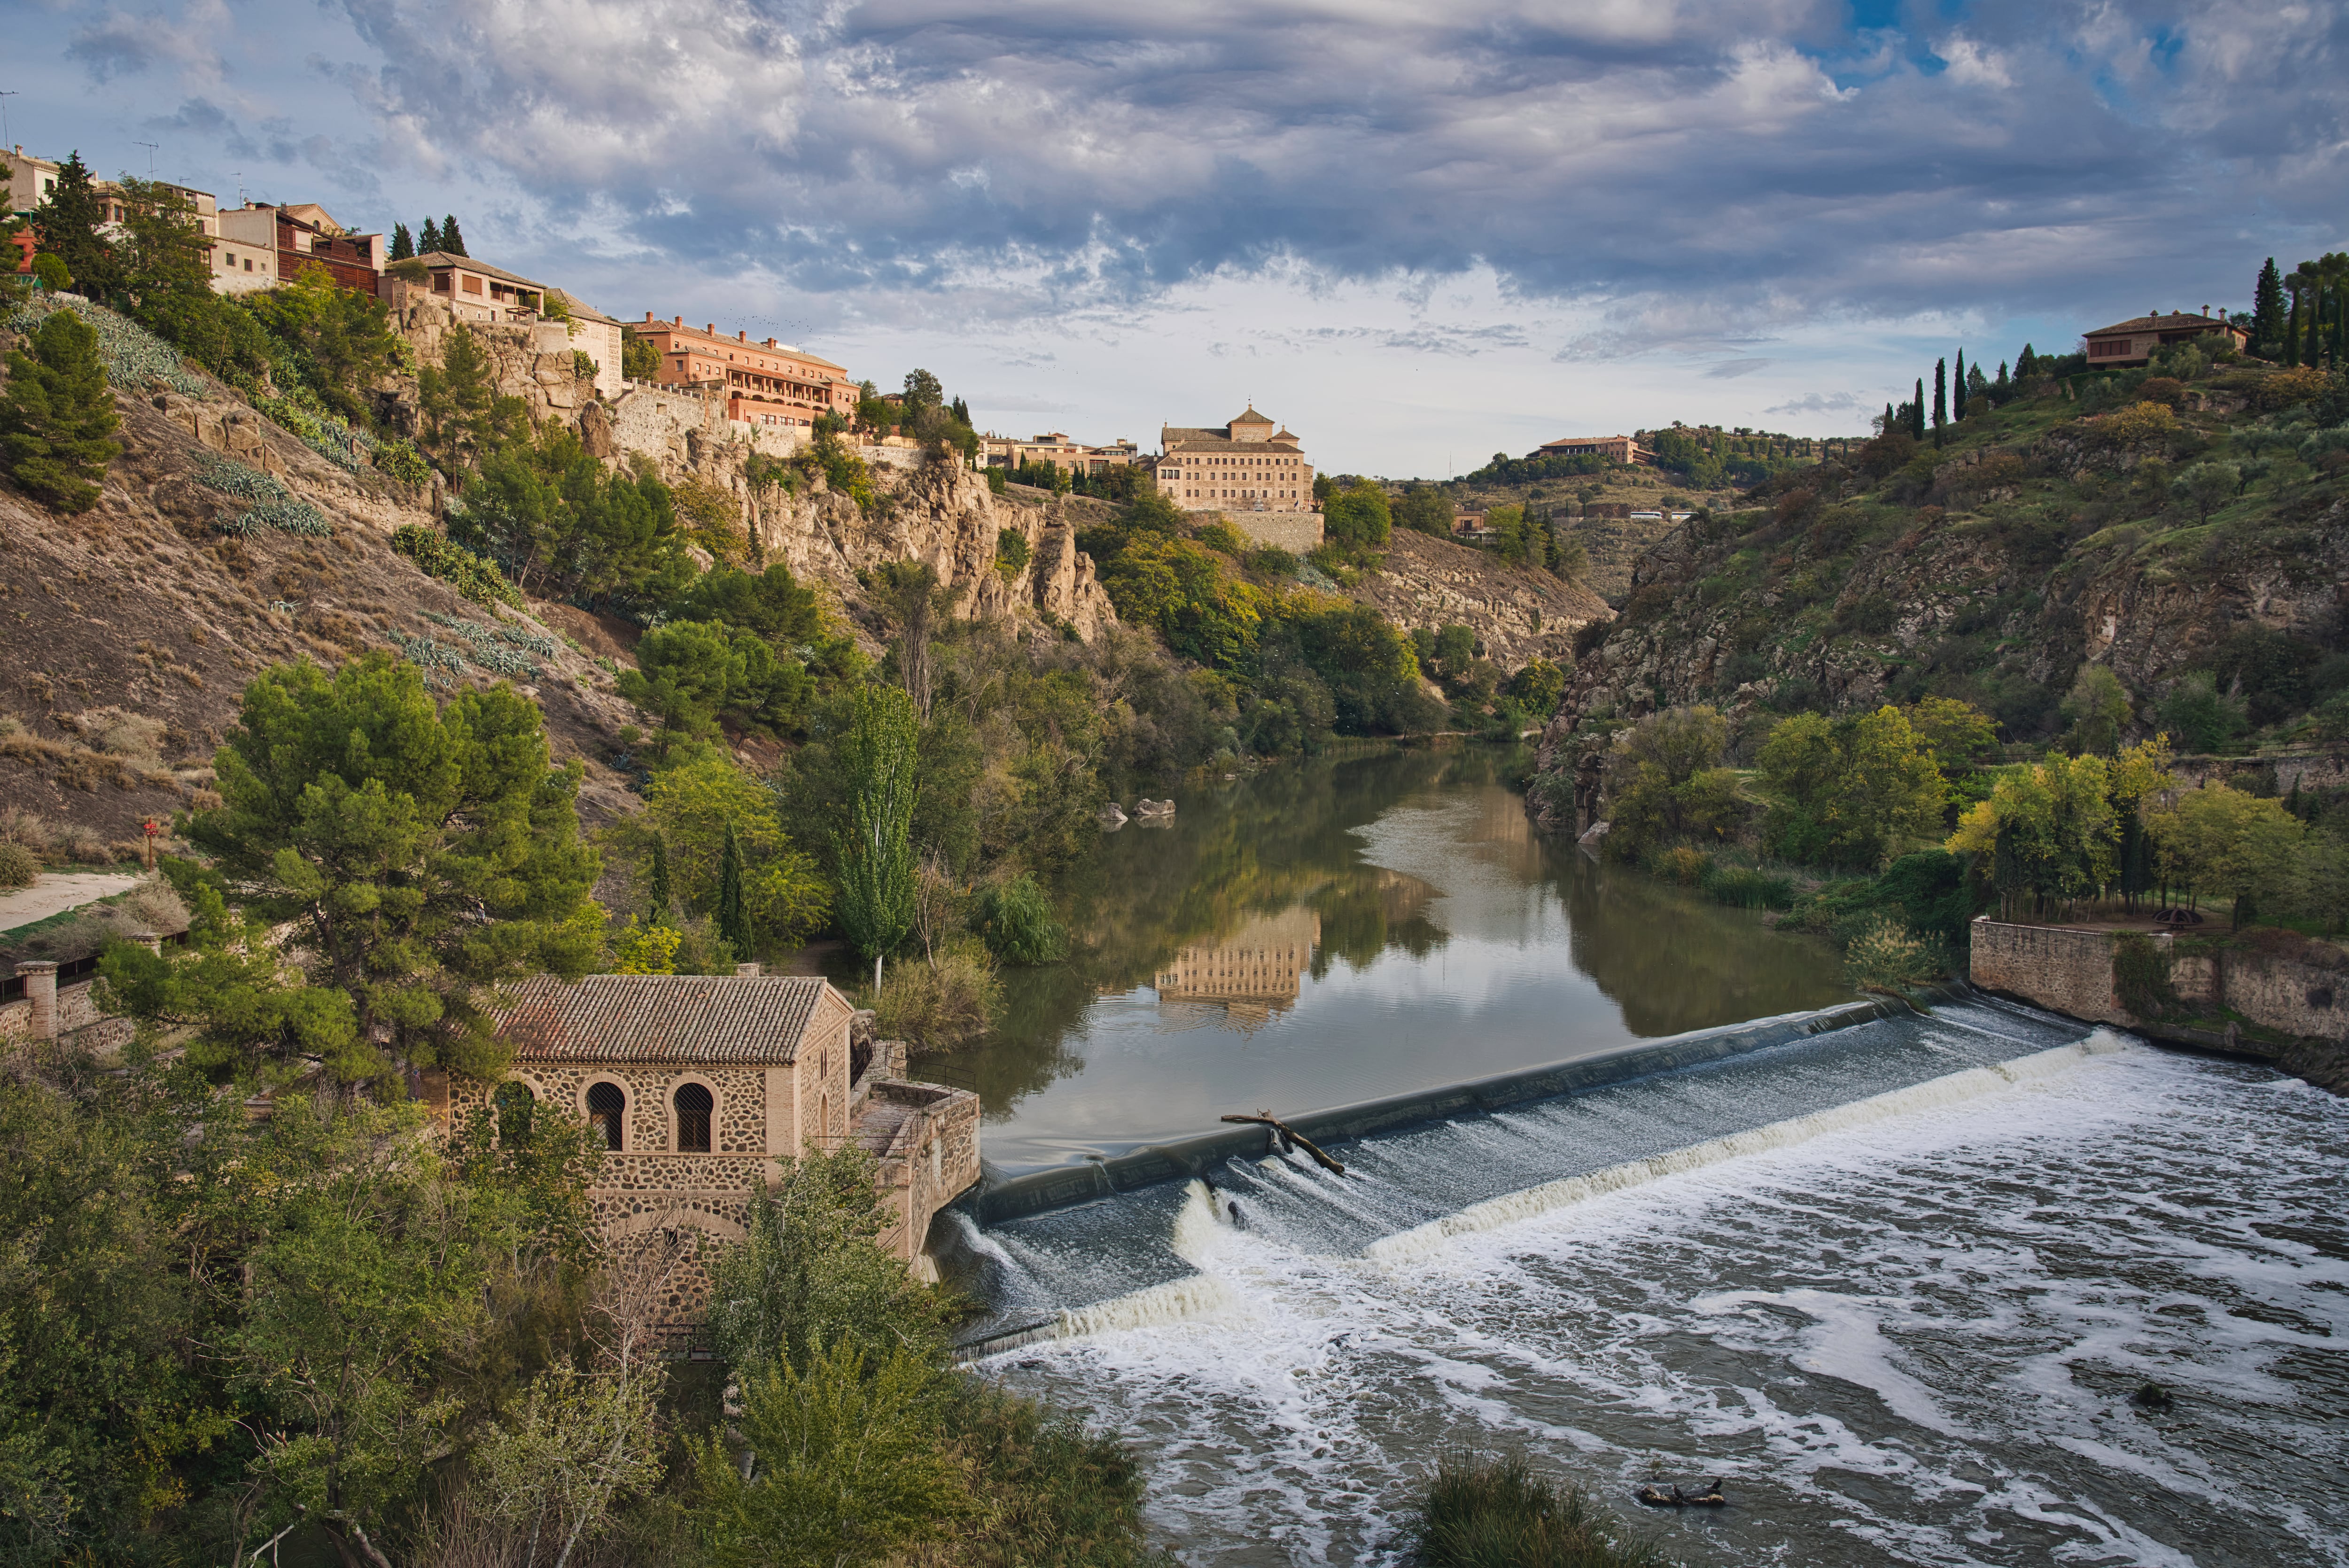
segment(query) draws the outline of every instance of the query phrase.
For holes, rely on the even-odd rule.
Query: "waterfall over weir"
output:
[[[1398,1515],[1438,1451],[1464,1444],[1516,1447],[1619,1504],[1639,1479],[1724,1477],[1734,1506],[1716,1515],[1642,1518],[1686,1563],[2349,1563],[2336,1421],[2349,1403],[2349,1232],[2341,1216],[2349,1107],[2258,1068],[2162,1054],[2112,1034],[1968,995],[1815,1034],[1798,1018],[1640,1047],[1553,1099],[1468,1096],[1454,1111],[1337,1144],[1345,1177],[1254,1143],[1158,1151],[1195,1171],[1142,1187],[1094,1175],[1098,1197],[985,1224],[955,1214],[949,1273],[991,1309],[967,1336],[978,1367],[1124,1431],[1151,1464],[1154,1521],[1197,1564],[1392,1562]],[[2150,1383],[2168,1402],[2130,1403]]]

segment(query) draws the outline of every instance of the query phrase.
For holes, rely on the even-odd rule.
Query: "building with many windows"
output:
[[[632,327],[638,341],[651,344],[660,357],[657,383],[683,387],[715,387],[724,391],[728,418],[755,426],[807,428],[820,414],[830,411],[853,421],[861,390],[840,365],[773,340],[750,341],[744,331],[729,339],[717,332],[714,324],[692,330],[678,316],[663,323],[649,314]]]
[[[310,266],[323,267],[338,286],[373,297],[378,294],[381,270],[388,255],[388,243],[381,233],[357,234],[347,232],[316,202],[285,207],[268,203],[250,203],[218,214],[217,232],[220,238],[239,250],[233,289],[226,281],[227,270],[215,265],[215,285],[223,292],[240,292],[278,282],[291,282]],[[265,270],[258,264],[247,273],[242,261],[264,257],[274,268],[275,275],[262,283]]]
[[[985,467],[1016,470],[1023,467],[1049,464],[1076,476],[1098,478],[1112,468],[1131,466],[1141,460],[1141,452],[1134,442],[1123,437],[1108,446],[1090,446],[1075,441],[1062,432],[1040,433],[1026,440],[989,434],[981,438],[981,460]]]
[[[2085,353],[2090,368],[2145,366],[2157,349],[2172,344],[2208,339],[2199,344],[2203,349],[2243,348],[2249,335],[2221,315],[2213,316],[2206,304],[2201,314],[2157,312],[2084,334]]]
[[[1222,428],[1164,427],[1161,453],[1153,468],[1160,493],[1188,512],[1220,512],[1254,542],[1303,553],[1322,542],[1322,525],[1313,493],[1314,469],[1302,453],[1300,438],[1250,407]]]

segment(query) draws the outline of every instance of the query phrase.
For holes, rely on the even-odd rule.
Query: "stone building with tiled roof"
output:
[[[2157,312],[2084,334],[2085,352],[2089,368],[2117,367],[2146,365],[2153,353],[2164,346],[2206,338],[2212,340],[2199,345],[2207,351],[2224,347],[2243,348],[2248,335],[2205,306],[2201,314]]]
[[[1302,454],[1300,438],[1250,407],[1222,428],[1163,427],[1161,453],[1152,468],[1160,492],[1188,513],[1221,513],[1253,542],[1303,553],[1322,542],[1322,522],[1313,498],[1314,469]]]
[[[874,1040],[870,1020],[824,979],[747,973],[722,976],[597,975],[572,984],[543,976],[510,988],[496,1025],[513,1058],[504,1084],[453,1078],[431,1083],[427,1091],[442,1117],[458,1119],[518,1093],[585,1119],[605,1144],[601,1171],[589,1196],[607,1241],[623,1250],[656,1238],[698,1250],[700,1236],[740,1239],[749,1195],[786,1161],[857,1140],[875,1155],[879,1184],[897,1223],[878,1243],[921,1274],[931,1273],[923,1247],[934,1215],[978,1178],[978,1102],[969,1092],[905,1080],[905,1045]],[[697,1315],[706,1282],[698,1266],[679,1269],[671,1311],[681,1319]]]

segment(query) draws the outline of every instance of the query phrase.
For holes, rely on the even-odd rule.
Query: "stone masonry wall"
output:
[[[1223,515],[1252,545],[1282,549],[1293,554],[1307,554],[1325,542],[1322,516],[1314,512],[1232,511]]]
[[[1971,976],[1977,985],[2014,995],[2079,1019],[2127,1026],[2132,1021],[2115,1000],[2111,938],[2106,933],[1994,922],[1983,917],[1971,923]]]

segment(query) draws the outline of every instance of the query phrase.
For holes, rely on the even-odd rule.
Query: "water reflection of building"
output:
[[[1220,1003],[1226,1022],[1251,1033],[1296,1002],[1322,929],[1319,914],[1309,908],[1294,907],[1276,914],[1254,917],[1228,936],[1216,942],[1195,944],[1181,949],[1154,982],[1161,1003]]]

